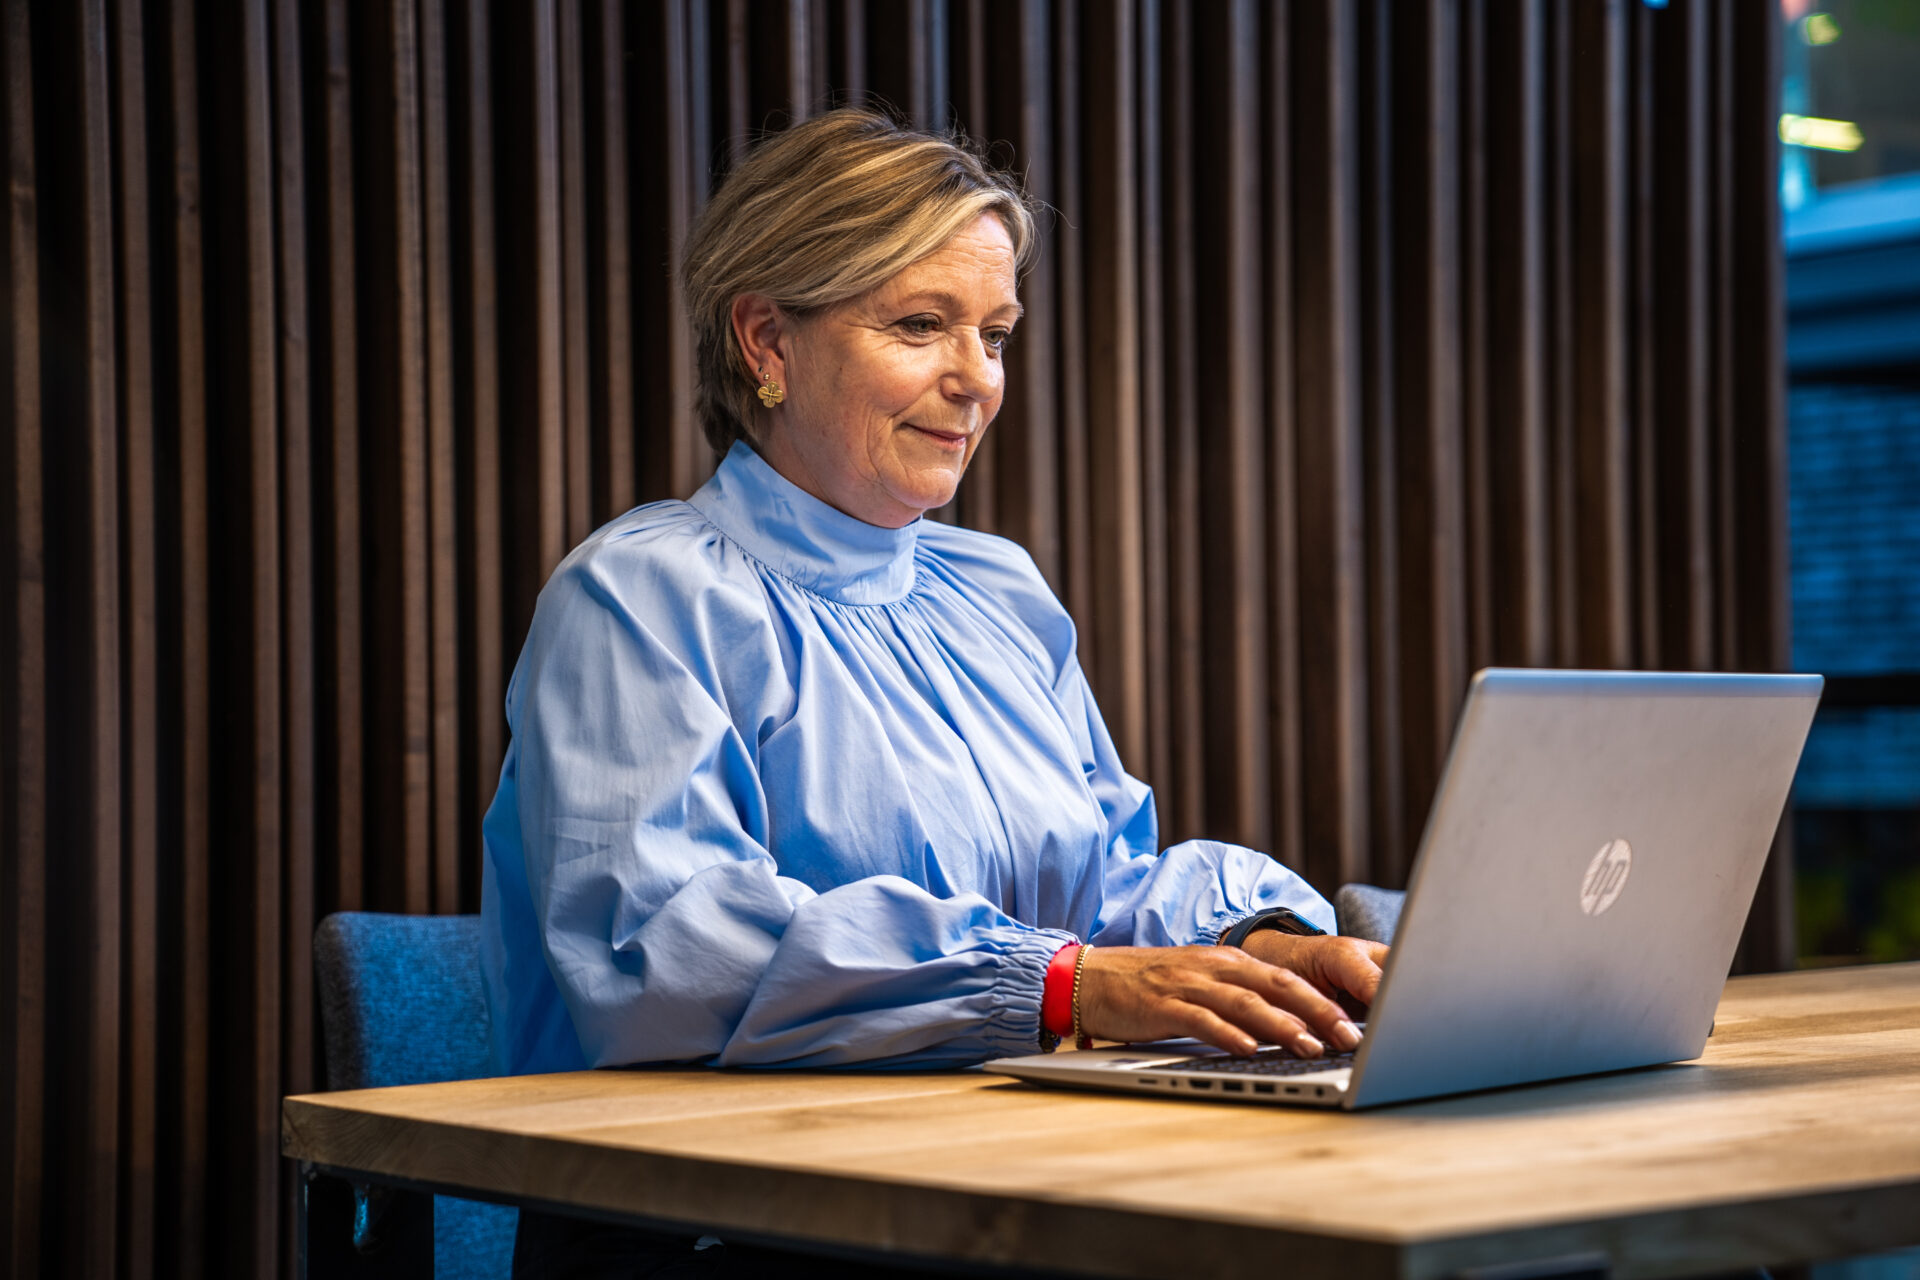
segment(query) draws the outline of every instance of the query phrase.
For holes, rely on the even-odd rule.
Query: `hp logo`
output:
[[[1603,846],[1590,862],[1583,881],[1580,900],[1583,913],[1596,917],[1613,905],[1626,884],[1631,869],[1632,851],[1626,839],[1615,839]]]

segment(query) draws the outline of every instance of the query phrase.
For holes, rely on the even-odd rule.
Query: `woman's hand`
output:
[[[1262,930],[1247,938],[1244,950],[1259,959],[1287,969],[1306,979],[1322,994],[1333,1000],[1344,1000],[1348,1008],[1367,1008],[1377,995],[1389,946],[1353,937],[1332,935],[1298,936],[1275,930]]]
[[[1328,1044],[1347,1050],[1358,1045],[1361,1034],[1331,995],[1342,991],[1365,1003],[1377,988],[1386,947],[1338,937],[1301,938],[1265,931],[1250,938],[1248,950],[1210,945],[1166,948],[1098,947],[1087,956],[1081,980],[1082,1030],[1096,1038],[1130,1041],[1193,1037],[1236,1054],[1250,1054],[1261,1041],[1281,1045],[1304,1057],[1319,1056]],[[1276,947],[1265,941],[1270,934],[1291,944],[1323,944],[1317,947]],[[1288,956],[1284,964],[1270,962],[1267,955]]]

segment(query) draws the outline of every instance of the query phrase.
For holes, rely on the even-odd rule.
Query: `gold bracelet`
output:
[[[1088,1049],[1092,1047],[1092,1040],[1082,1029],[1081,1004],[1081,979],[1087,956],[1094,948],[1089,944],[1083,944],[1075,958],[1074,975],[1071,996],[1072,1022],[1072,1033],[1076,1049]]]

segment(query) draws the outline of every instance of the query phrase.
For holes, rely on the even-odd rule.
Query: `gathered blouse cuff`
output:
[[[1203,925],[1193,943],[1201,945],[1215,945],[1227,930],[1262,908],[1255,906],[1233,906],[1220,909]]]
[[[1079,940],[1071,934],[1053,929],[1021,929],[999,957],[998,975],[991,988],[990,1001],[981,1035],[987,1057],[1019,1056],[1039,1052],[1042,1000],[1047,969],[1053,955],[1064,946]]]

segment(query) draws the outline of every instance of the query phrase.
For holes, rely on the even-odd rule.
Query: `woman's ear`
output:
[[[789,334],[788,319],[775,302],[764,295],[742,294],[734,299],[731,310],[731,322],[738,345],[757,383],[762,369],[775,381],[784,385],[787,380],[785,365],[785,351]]]

